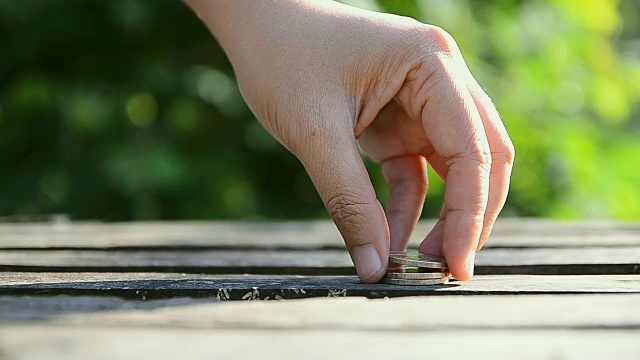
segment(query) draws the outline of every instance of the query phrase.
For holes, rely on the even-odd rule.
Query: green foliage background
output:
[[[199,20],[178,0],[3,0],[0,4],[0,215],[65,213],[76,219],[130,220],[135,219],[298,218],[327,217],[321,203],[303,167],[261,128],[242,100],[225,55]],[[352,0],[353,5],[410,16],[444,28],[456,38],[470,68],[497,104],[518,152],[509,199],[503,213],[508,215],[577,218],[640,219],[640,40],[640,4],[633,0],[466,1]],[[443,184],[433,179],[423,216],[436,216],[442,201]],[[376,165],[368,162],[370,172],[383,203],[387,195]]]

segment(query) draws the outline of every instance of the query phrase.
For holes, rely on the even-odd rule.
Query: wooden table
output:
[[[566,223],[535,219],[501,219],[485,249],[477,256],[476,277],[470,282],[453,282],[439,286],[410,287],[359,283],[341,239],[333,224],[327,221],[263,223],[219,222],[130,223],[121,224],[52,222],[0,224],[0,359],[129,359],[306,358],[386,358],[402,356],[425,358],[477,358],[492,357],[562,359],[640,359],[640,224],[605,222]],[[420,223],[410,247],[416,247],[433,222]],[[230,301],[226,300],[275,300],[299,299],[283,301]]]

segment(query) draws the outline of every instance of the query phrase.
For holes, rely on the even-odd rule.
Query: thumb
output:
[[[333,121],[327,121],[323,130],[308,131],[305,139],[309,140],[297,155],[309,174],[327,209],[343,238],[361,281],[365,283],[373,283],[379,281],[385,274],[387,265],[390,239],[389,230],[384,211],[378,200],[359,152],[352,128],[349,127],[350,121],[341,121],[339,126],[334,126]],[[343,115],[344,120],[349,119]]]

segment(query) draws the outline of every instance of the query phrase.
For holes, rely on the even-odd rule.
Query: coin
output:
[[[444,269],[436,268],[429,268],[417,267],[401,265],[394,264],[390,264],[387,270],[388,272],[409,273],[424,273],[443,272]],[[391,266],[395,265],[395,267]]]
[[[390,271],[386,273],[385,277],[391,279],[412,279],[416,280],[433,279],[441,279],[447,276],[445,272],[400,272]]]
[[[445,257],[440,256],[425,254],[414,252],[399,252],[393,251],[390,253],[389,260],[391,262],[397,264],[420,267],[432,268],[441,269],[447,269],[447,265]]]
[[[394,285],[434,285],[447,283],[449,279],[448,277],[437,279],[404,279],[386,278],[381,279],[383,283]]]

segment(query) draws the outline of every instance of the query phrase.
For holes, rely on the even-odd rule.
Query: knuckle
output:
[[[506,160],[508,164],[513,165],[515,158],[516,154],[515,147],[513,143],[509,138],[507,141],[506,147],[506,151],[505,156],[506,154]]]
[[[467,158],[471,161],[478,164],[479,167],[483,169],[490,169],[493,160],[492,155],[490,151],[488,147],[483,147],[475,149],[468,154]]]
[[[507,165],[513,165],[515,158],[515,149],[513,144],[510,139],[507,139],[504,144],[500,146],[498,150],[492,152],[491,157],[492,155],[492,161],[497,162],[503,163]]]
[[[434,51],[442,53],[447,53],[451,54],[458,47],[456,42],[452,35],[443,29],[437,26],[431,25],[425,26],[423,31],[427,38],[427,44],[431,47],[431,51]]]
[[[368,202],[361,200],[361,197],[357,196],[357,191],[353,190],[343,189],[342,191],[338,192],[327,200],[326,205],[328,211],[333,220],[337,223],[352,222],[357,222],[366,214],[366,208],[370,205]]]
[[[400,40],[400,44],[403,44],[413,51],[410,51],[420,58],[429,57],[435,54],[453,54],[458,48],[457,44],[452,35],[440,27],[432,25],[420,23],[419,22],[408,26],[410,30],[404,33],[404,37]]]
[[[476,205],[469,208],[459,209],[450,209],[447,213],[447,217],[459,217],[467,221],[467,225],[476,227],[479,229],[483,229],[485,222],[485,218],[484,203],[480,200]]]
[[[457,153],[445,159],[449,168],[452,168],[458,166],[467,167],[471,166],[479,169],[484,175],[489,175],[492,163],[492,157],[491,152],[485,149],[485,147],[478,147],[470,151]]]

